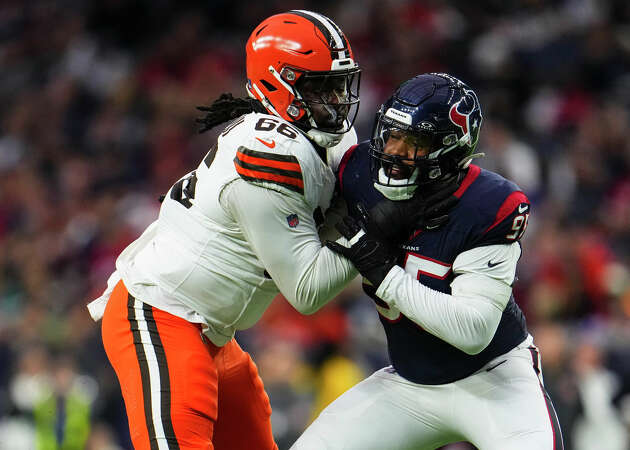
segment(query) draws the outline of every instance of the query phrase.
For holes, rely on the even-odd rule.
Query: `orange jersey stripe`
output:
[[[299,172],[301,175],[301,168],[298,162],[286,162],[248,155],[241,152],[242,151],[237,151],[237,158],[246,163],[276,168],[284,170]]]
[[[246,169],[236,164],[235,165],[236,169],[239,174],[253,179],[265,180],[274,182],[279,183],[292,185],[298,187],[302,189],[304,188],[304,183],[302,179],[287,176],[283,176],[270,173]]]

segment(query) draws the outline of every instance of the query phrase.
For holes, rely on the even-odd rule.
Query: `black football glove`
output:
[[[351,247],[346,247],[336,242],[326,241],[326,246],[335,252],[345,257],[350,260],[362,276],[369,280],[376,289],[379,286],[389,271],[396,263],[396,251],[385,242],[374,237],[365,231],[362,227],[360,222],[350,216],[345,216],[336,226],[337,230],[351,243]]]
[[[372,234],[380,237],[390,242],[397,243],[408,238],[411,233],[417,230],[427,231],[436,229],[447,223],[449,219],[449,211],[458,203],[459,198],[453,195],[460,185],[456,183],[450,183],[443,186],[434,193],[425,197],[418,193],[410,200],[394,201],[387,199],[383,199],[372,207],[367,214],[369,219],[364,219],[366,230]],[[360,205],[356,208],[360,211]]]

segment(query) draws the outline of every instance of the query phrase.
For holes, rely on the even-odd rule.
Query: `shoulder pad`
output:
[[[520,240],[525,233],[528,223],[530,212],[530,203],[526,195],[521,191],[514,191],[505,199],[497,211],[495,217],[494,222],[488,226],[484,233],[482,238],[484,245],[511,243]]]
[[[281,118],[267,114],[255,113],[249,113],[238,118],[229,124],[219,136],[219,143],[223,145],[245,146],[254,150],[269,151],[285,153],[290,152],[293,147],[301,147],[305,144],[310,144],[310,142],[298,128]]]
[[[309,202],[319,196],[319,186],[324,184],[321,178],[327,166],[317,153],[312,144],[302,132],[289,122],[269,114],[252,113],[243,116],[243,120],[234,127],[228,126],[219,139],[222,146],[232,147],[235,151],[234,166],[239,176],[249,182],[267,188],[287,193],[296,193],[305,197]]]
[[[516,184],[493,172],[472,165],[460,188],[455,194],[460,196],[461,201],[458,207],[462,216],[461,224],[469,229],[470,236],[469,247],[498,244],[510,244],[522,238],[528,224],[530,209],[530,203],[527,197]]]
[[[346,168],[350,165],[353,165],[357,160],[357,158],[361,158],[365,159],[367,152],[369,148],[369,141],[364,141],[347,149],[343,155],[341,159],[337,168],[337,180],[342,191],[343,192],[345,180],[344,176],[346,172]],[[351,180],[348,182],[352,182]]]
[[[278,185],[297,193],[304,195],[304,182],[302,174],[302,169],[298,160],[295,156],[291,155],[276,154],[271,152],[253,150],[241,145],[237,150],[234,160],[234,164],[237,172],[243,179],[254,183],[263,185],[269,183]]]

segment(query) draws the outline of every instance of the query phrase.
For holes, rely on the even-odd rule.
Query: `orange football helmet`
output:
[[[294,10],[269,17],[255,28],[248,40],[246,48],[247,90],[250,96],[259,100],[269,113],[294,123],[306,131],[317,130],[321,133],[342,134],[350,130],[358,112],[360,72],[349,43],[342,31],[332,20],[320,14],[302,10]]]

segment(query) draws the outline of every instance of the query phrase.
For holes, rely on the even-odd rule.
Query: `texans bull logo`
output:
[[[452,105],[449,112],[449,119],[462,130],[463,135],[460,141],[465,143],[470,146],[474,145],[479,133],[475,133],[480,128],[482,118],[478,100],[475,93],[471,90],[465,90],[463,95],[459,101]]]

